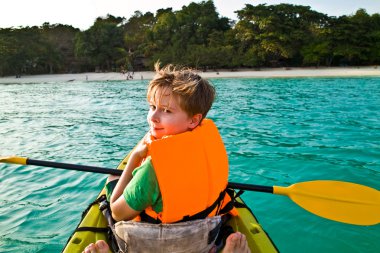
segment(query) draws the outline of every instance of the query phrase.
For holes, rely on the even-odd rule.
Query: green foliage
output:
[[[212,68],[224,66],[226,57],[225,48],[226,44],[224,34],[230,30],[229,20],[225,18],[220,18],[212,1],[206,1],[198,3],[191,3],[175,13],[170,10],[160,11],[152,28],[151,36],[147,40],[147,45],[152,45],[147,52],[147,55],[151,56],[151,60],[149,64],[158,59],[163,63],[177,63],[200,68]]]
[[[46,23],[39,27],[14,28],[0,29],[0,75],[11,75],[45,73],[61,73],[87,71],[118,71],[122,69],[129,71],[151,69],[155,61],[159,60],[164,64],[168,63],[181,64],[204,70],[222,68],[289,66],[367,65],[380,63],[380,14],[368,15],[364,9],[360,9],[352,16],[331,17],[312,10],[307,6],[286,4],[272,5],[259,4],[255,6],[248,4],[241,10],[237,10],[238,20],[235,22],[219,15],[213,2],[209,0],[184,6],[180,10],[174,11],[170,8],[157,10],[156,14],[137,11],[128,20],[110,15],[99,17],[89,29],[84,31],[68,26],[58,24],[52,25]]]
[[[94,71],[103,71],[116,69],[115,61],[119,60],[119,48],[123,47],[123,39],[124,35],[123,28],[119,24],[124,20],[121,18],[117,18],[109,14],[106,18],[98,18],[95,22],[93,26],[76,37],[76,55],[80,57],[88,58],[88,62],[90,63],[90,67],[95,67]]]
[[[303,46],[309,44],[313,37],[315,29],[322,27],[326,23],[328,19],[326,15],[310,10],[310,7],[285,4],[267,6],[264,4],[254,6],[247,4],[245,8],[239,11],[238,14],[240,19],[236,26],[237,35],[240,39],[242,47],[240,52],[247,53],[252,57],[256,57],[259,59],[247,59],[244,61],[246,65],[251,63],[253,67],[258,64],[265,64],[270,66],[293,65],[298,65],[302,64],[301,50]]]
[[[48,23],[44,23],[40,30],[41,35],[42,39],[46,44],[45,49],[45,55],[41,60],[41,64],[44,64],[51,74],[59,72],[76,72],[80,71],[79,65],[76,61],[74,53],[74,39],[76,34],[79,33],[79,29],[76,29],[71,26],[57,24],[51,25]]]
[[[7,29],[0,29],[0,75],[16,75],[27,74],[50,73],[62,71],[69,72],[75,62],[73,55],[74,47],[73,38],[79,30],[70,26],[56,25],[50,25],[46,23],[41,27],[29,27],[18,29],[9,28]]]
[[[374,41],[371,40],[372,31],[371,18],[362,8],[356,12],[356,14],[350,17],[344,16],[338,18],[332,22],[331,29],[332,30],[331,39],[333,46],[333,55],[339,62],[337,63],[345,65],[350,63],[353,64],[369,64],[368,60],[370,59],[370,49]]]

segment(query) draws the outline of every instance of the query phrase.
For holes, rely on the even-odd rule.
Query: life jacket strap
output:
[[[216,207],[217,209],[216,215],[219,215],[219,208],[224,199],[224,197],[226,193],[225,189],[224,191],[222,191],[216,201],[210,206],[204,210],[194,215],[190,216],[184,216],[182,220],[180,221],[189,221],[199,219],[203,219],[207,217]]]
[[[236,208],[236,203],[237,203],[236,199],[235,192],[233,189],[229,188],[228,187],[225,191],[229,196],[230,197],[230,201],[220,210],[220,214],[224,215],[225,214],[229,213],[235,206]]]
[[[139,215],[141,219],[141,221],[146,222],[153,224],[160,224],[163,222],[158,218],[155,219],[155,218],[149,215],[144,211],[146,210],[142,211]]]
[[[104,216],[107,221],[108,225],[108,236],[109,244],[113,252],[120,252],[119,249],[120,249],[118,244],[119,240],[119,239],[114,230],[114,225],[115,221],[113,220],[109,202],[108,201],[105,195],[103,195],[98,199],[99,203],[99,209]]]
[[[207,217],[216,209],[217,209],[215,216],[216,215],[222,215],[226,214],[233,209],[234,205],[233,206],[233,201],[228,202],[221,210],[220,207],[222,206],[225,196],[226,193],[230,194],[228,191],[231,189],[227,189],[223,191],[222,191],[216,201],[210,206],[204,210],[195,214],[190,216],[190,215],[185,216],[180,220],[173,223],[189,221],[200,219],[203,219]],[[154,224],[159,224],[163,222],[158,218],[155,218],[149,215],[144,211],[140,213],[141,221],[142,221]],[[233,198],[230,199],[233,200]]]

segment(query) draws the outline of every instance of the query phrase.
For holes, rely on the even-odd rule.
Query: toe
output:
[[[96,246],[98,250],[99,253],[108,253],[109,249],[109,248],[108,244],[104,241],[102,240],[100,240],[96,242]]]
[[[90,244],[85,248],[83,252],[86,253],[96,253],[96,251],[95,244],[92,243]]]

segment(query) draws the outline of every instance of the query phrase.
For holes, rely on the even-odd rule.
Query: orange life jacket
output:
[[[223,142],[215,125],[212,120],[204,119],[200,125],[191,131],[167,137],[151,142],[148,149],[158,182],[162,197],[163,205],[163,211],[157,214],[153,209],[149,207],[140,215],[142,219],[152,222],[151,218],[158,223],[170,223],[182,221],[192,220],[209,216],[219,215],[221,210],[225,212],[231,211],[232,207],[231,199],[225,191],[228,183],[228,160],[226,151]]]

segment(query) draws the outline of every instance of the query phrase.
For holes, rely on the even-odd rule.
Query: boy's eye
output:
[[[165,108],[162,110],[166,113],[171,113],[171,111],[169,109]]]
[[[151,110],[155,110],[156,108],[156,106],[155,105],[151,105],[149,106]]]

